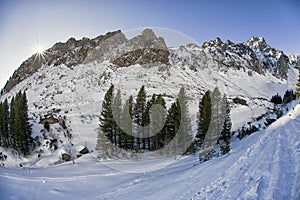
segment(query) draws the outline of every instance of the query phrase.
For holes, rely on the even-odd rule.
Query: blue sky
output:
[[[34,47],[37,42],[47,48],[59,41],[63,42],[72,37],[79,39],[83,37],[88,37],[92,38],[110,31],[119,30],[126,31],[137,28],[150,27],[160,27],[175,30],[188,36],[200,44],[206,41],[219,37],[223,40],[229,39],[234,42],[243,42],[254,36],[263,36],[270,45],[287,53],[300,53],[300,1],[294,0],[259,0],[246,1],[236,0],[209,0],[205,1],[199,0],[166,1],[158,0],[145,1],[139,0],[112,0],[108,1],[84,0],[54,0],[50,1],[40,0],[18,0],[14,1],[6,0],[0,0],[0,87],[2,88],[9,77],[20,64],[34,53]]]

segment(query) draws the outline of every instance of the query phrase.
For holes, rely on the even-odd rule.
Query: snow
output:
[[[28,99],[29,113],[33,127],[33,135],[41,138],[42,146],[31,156],[27,158],[14,157],[10,152],[5,151],[9,158],[5,161],[6,168],[0,167],[0,199],[122,199],[275,199],[299,199],[300,190],[300,135],[299,131],[300,110],[299,106],[266,129],[246,137],[240,142],[235,137],[231,145],[231,154],[213,159],[200,165],[198,155],[178,157],[156,157],[152,154],[146,154],[137,159],[127,160],[113,160],[101,161],[97,160],[97,151],[75,159],[75,165],[71,162],[61,163],[61,154],[66,152],[78,154],[83,147],[87,147],[91,152],[95,149],[99,124],[99,115],[104,94],[110,85],[114,84],[116,89],[121,89],[123,103],[131,95],[135,96],[141,86],[145,85],[149,99],[153,93],[164,93],[170,95],[165,98],[168,107],[175,99],[179,91],[180,87],[184,86],[190,99],[190,112],[194,134],[196,130],[196,119],[199,100],[202,94],[208,89],[212,90],[216,86],[231,99],[239,97],[247,101],[247,105],[242,105],[231,103],[231,116],[233,124],[232,130],[236,130],[261,115],[268,112],[273,106],[268,100],[276,93],[283,95],[286,89],[294,89],[298,74],[298,70],[293,68],[289,69],[288,80],[281,80],[274,77],[271,73],[267,72],[263,75],[254,72],[249,76],[248,71],[229,68],[223,71],[217,69],[212,58],[204,59],[191,59],[193,57],[202,58],[203,49],[195,45],[171,49],[171,66],[156,66],[146,67],[135,65],[124,68],[117,68],[107,61],[100,63],[96,61],[88,64],[82,64],[75,67],[59,66],[44,66],[31,76],[20,83],[7,94],[1,97],[11,99],[14,94],[21,90],[26,90]],[[53,108],[61,110],[52,114],[56,117],[61,116],[66,116],[66,124],[72,134],[72,143],[65,137],[58,124],[50,124],[51,130],[46,139],[41,132],[43,125],[38,122],[44,115],[53,112]],[[53,138],[58,138],[58,150],[54,151],[50,149],[46,142]],[[191,70],[191,65],[198,66]],[[188,63],[192,60],[196,63]],[[18,168],[21,163],[22,168]]]
[[[300,187],[300,104],[294,109],[264,130],[245,137],[242,141],[234,140],[231,145],[232,149],[230,155],[222,156],[200,164],[197,155],[170,159],[154,158],[137,161],[130,160],[114,161],[101,161],[95,160],[93,154],[87,154],[76,160],[75,165],[70,162],[43,168],[21,168],[17,169],[7,168],[0,168],[0,182],[1,186],[0,199],[51,199],[55,198],[64,199],[299,199]]]
[[[184,86],[190,99],[190,112],[194,134],[196,131],[196,119],[199,100],[202,94],[208,89],[213,90],[215,86],[218,86],[221,92],[226,94],[231,99],[239,96],[247,101],[248,106],[235,104],[231,104],[232,109],[231,116],[233,123],[232,131],[242,127],[246,123],[267,112],[273,105],[268,102],[271,96],[277,93],[283,95],[285,90],[294,88],[297,80],[297,69],[291,68],[289,71],[288,80],[281,80],[266,72],[264,76],[253,72],[253,76],[249,76],[248,72],[229,68],[226,72],[216,70],[209,59],[206,67],[200,68],[196,71],[191,69],[184,63],[176,62],[169,66],[160,66],[144,67],[139,65],[135,65],[124,68],[117,68],[107,61],[100,63],[95,62],[88,64],[84,64],[73,67],[68,67],[63,65],[57,66],[44,66],[31,76],[26,79],[19,84],[9,93],[2,96],[2,100],[6,98],[10,99],[13,95],[20,90],[26,90],[28,99],[29,111],[29,115],[32,120],[33,126],[33,136],[39,136],[43,141],[43,134],[40,132],[44,125],[39,124],[39,121],[45,114],[52,113],[54,109],[60,109],[59,113],[54,113],[56,117],[65,115],[67,124],[72,134],[72,149],[78,153],[85,145],[90,151],[96,147],[97,129],[99,126],[99,115],[104,94],[110,85],[114,84],[116,89],[121,89],[123,103],[131,95],[136,96],[141,85],[145,85],[149,99],[153,93],[164,93],[170,95],[165,98],[168,107],[175,99],[179,91],[180,87]],[[23,166],[32,167],[52,165],[60,161],[61,155],[44,148],[39,159],[36,154],[26,160],[20,160],[16,159],[14,163],[9,161],[5,165],[8,167],[18,166],[21,162]],[[57,147],[67,152],[70,150],[70,143],[59,130],[60,126],[55,124],[50,126],[52,133],[60,142]],[[191,45],[186,48],[181,47],[172,49],[179,56],[183,57],[189,55],[186,51],[190,51],[196,54],[201,53],[198,46]]]

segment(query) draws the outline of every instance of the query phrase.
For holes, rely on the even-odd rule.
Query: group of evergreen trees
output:
[[[96,149],[106,153],[104,157],[109,157],[113,154],[112,150],[118,148],[137,152],[144,150],[155,151],[163,148],[167,148],[169,153],[175,154],[180,153],[194,152],[194,150],[204,146],[211,147],[221,140],[225,143],[221,146],[221,151],[225,153],[229,152],[230,148],[229,144],[231,136],[231,130],[230,107],[225,94],[223,97],[217,87],[213,92],[207,91],[202,98],[199,104],[199,111],[198,130],[195,140],[193,137],[191,124],[188,107],[188,99],[183,88],[180,89],[178,96],[175,102],[167,109],[165,100],[162,94],[153,94],[151,98],[147,100],[147,93],[144,86],[141,87],[135,99],[131,96],[123,105],[121,99],[121,92],[119,89],[115,95],[113,84],[105,94],[100,117],[100,127],[98,136],[97,147]]]
[[[297,101],[300,97],[300,71],[299,69],[298,76],[298,81],[296,85],[296,96],[295,94]],[[300,69],[300,66],[298,66],[299,67]]]
[[[230,115],[230,106],[225,93],[222,99],[221,93],[217,87],[212,92],[208,90],[203,96],[199,104],[198,128],[195,140],[195,147],[199,149],[200,148],[204,149],[211,148],[217,143],[221,140],[225,143],[221,147],[221,153],[224,154],[230,152],[231,125],[232,126]]]
[[[4,102],[0,102],[0,136],[1,146],[5,148],[12,148],[17,154],[27,156],[25,155],[29,155],[31,150],[33,146],[33,140],[31,136],[32,132],[28,117],[28,113],[27,100],[26,93],[21,91],[15,95],[12,99],[9,106],[7,98]]]
[[[282,104],[287,104],[291,102],[291,101],[296,99],[296,95],[295,95],[293,90],[286,90],[285,94],[284,94],[283,98],[277,93],[276,95],[272,96],[270,102],[274,103],[275,105]]]
[[[181,88],[178,97],[168,110],[166,110],[166,103],[162,94],[153,94],[151,98],[147,101],[147,93],[144,86],[141,87],[135,100],[132,95],[123,105],[121,99],[121,93],[119,89],[115,95],[114,92],[114,86],[111,85],[104,97],[100,119],[100,130],[98,136],[97,149],[101,151],[112,151],[108,148],[113,148],[118,147],[122,149],[138,151],[145,150],[154,151],[162,148],[168,146],[169,150],[173,153],[189,149],[193,136],[192,138],[191,124],[188,109],[188,104],[187,97],[183,88]],[[111,152],[106,155],[110,156]],[[112,143],[115,147],[112,147]]]

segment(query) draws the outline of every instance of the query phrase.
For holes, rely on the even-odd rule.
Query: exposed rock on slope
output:
[[[290,62],[289,58],[281,51],[275,49],[269,46],[263,38],[253,37],[245,43],[234,43],[228,40],[224,43],[220,38],[206,42],[200,47],[194,44],[190,44],[174,49],[167,48],[164,39],[156,36],[151,29],[145,29],[141,34],[129,40],[125,36],[121,31],[110,32],[105,35],[101,35],[93,39],[85,38],[78,40],[71,38],[65,43],[57,43],[42,55],[35,54],[21,64],[7,83],[4,88],[4,92],[9,92],[12,88],[23,80],[31,75],[43,66],[55,66],[64,65],[71,67],[96,61],[100,63],[104,61],[108,61],[117,67],[127,67],[135,64],[139,64],[145,66],[156,64],[169,65],[169,66],[180,65],[196,70],[207,68],[213,68],[226,72],[230,68],[247,71],[250,76],[255,72],[264,75],[266,71],[270,72],[276,77],[282,79],[287,79],[287,74],[289,66],[296,66],[298,62]]]

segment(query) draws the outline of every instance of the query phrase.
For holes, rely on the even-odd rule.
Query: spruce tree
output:
[[[104,96],[104,99],[102,105],[102,112],[101,110],[99,121],[100,119],[100,127],[103,134],[113,143],[114,143],[114,134],[115,122],[113,118],[112,107],[113,94],[114,90],[114,86],[112,84]],[[101,133],[100,131],[99,135]],[[102,137],[101,135],[100,139]]]
[[[165,132],[166,130],[165,125],[166,113],[165,108],[166,110],[166,104],[164,99],[162,95],[160,93],[155,100],[155,106],[153,106],[151,116],[151,131],[153,136],[152,138],[153,148],[151,149],[157,150],[163,148],[165,144]]]
[[[16,123],[15,116],[16,114],[15,97],[12,97],[10,105],[10,116],[9,114],[10,127],[9,131],[11,135],[10,140],[11,147],[15,150],[17,150],[17,138],[18,140],[17,136],[16,131],[17,133],[16,128]]]
[[[21,133],[23,140],[22,138],[23,154],[25,155],[29,155],[31,150],[33,149],[33,139],[31,135],[32,133],[31,125],[29,121],[28,113],[28,109],[26,92],[24,90],[23,94],[22,92],[19,92],[20,99],[20,118],[22,130]]]
[[[230,114],[230,105],[227,99],[227,97],[224,93],[224,96],[222,102],[223,111],[221,112],[225,113],[225,115],[223,127],[221,137],[222,140],[229,143],[231,138],[231,130],[232,124]]]
[[[0,108],[0,128],[1,142],[1,146],[5,148],[9,148],[10,146],[10,142],[9,125],[9,116],[8,103],[7,99],[2,103],[1,101]]]
[[[178,132],[179,136],[178,137],[178,146],[177,146],[181,152],[191,152],[194,150],[189,148],[191,148],[192,140],[193,140],[192,129],[189,112],[189,107],[188,109],[189,104],[188,102],[188,98],[185,91],[183,87],[182,87],[179,92],[177,100],[177,104],[179,105],[180,109],[180,126]]]
[[[134,138],[132,135],[132,110],[133,98],[131,95],[128,100],[125,103],[122,108],[121,114],[120,125],[121,130],[120,131],[120,138],[121,148],[123,148],[126,150],[130,149],[132,150],[133,148],[133,144]]]
[[[1,101],[0,104],[0,146],[3,146],[3,138],[2,140],[3,137],[2,128],[4,124],[3,120],[2,111],[3,113],[2,109],[3,111],[3,105]]]
[[[202,145],[204,149],[209,149],[213,147],[217,142],[220,137],[224,122],[224,113],[222,107],[222,99],[221,94],[218,88],[216,87],[212,93],[211,96],[211,118],[210,122],[205,138],[203,145]]]
[[[198,127],[196,136],[195,141],[195,146],[196,148],[200,148],[200,147],[203,142],[205,138],[205,136],[209,128],[210,123],[211,119],[211,97],[211,93],[208,89],[208,91],[206,91],[201,100],[199,103],[199,108],[198,123]]]
[[[121,146],[121,127],[120,129],[121,121],[122,103],[121,96],[121,92],[122,91],[118,90],[113,100],[112,110],[113,114],[113,118],[116,123],[114,132],[113,141],[114,139],[114,144],[119,147]]]
[[[168,110],[166,120],[165,144],[169,144],[173,139],[174,141],[174,142],[172,146],[169,146],[169,150],[168,148],[169,153],[175,153],[177,144],[177,138],[174,136],[177,134],[180,124],[180,118],[181,120],[180,112],[180,108],[176,101],[171,104],[171,106]]]
[[[155,100],[155,94],[153,94],[151,100],[147,101],[144,114],[143,113],[142,123],[144,127],[143,128],[143,132],[145,140],[144,141],[144,147],[142,148],[150,150],[151,148],[152,142],[150,136],[151,132],[150,121],[150,109],[153,104],[154,104]]]
[[[145,125],[145,121],[143,121],[144,115],[145,115],[146,103],[146,91],[144,85],[140,88],[138,94],[134,108],[134,121],[136,124],[136,129],[134,130],[135,134],[136,144],[135,144],[138,150],[142,147],[145,147],[145,140],[143,130],[142,132],[143,128],[141,128]]]
[[[296,99],[298,100],[300,97],[300,70],[299,68],[298,77],[298,81],[296,85]]]
[[[222,155],[228,154],[230,151],[230,142],[228,141],[226,141],[224,145],[223,143],[220,147],[220,150]]]

